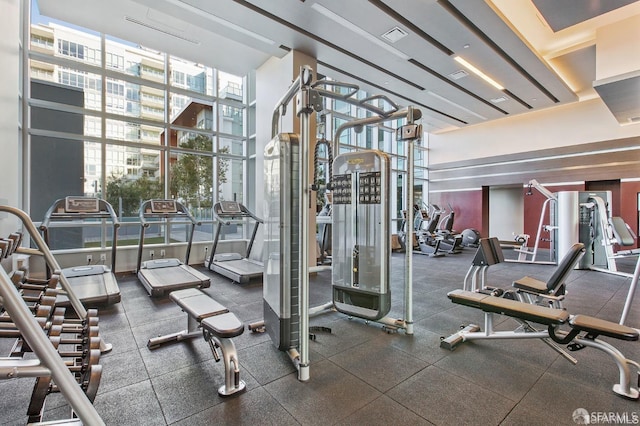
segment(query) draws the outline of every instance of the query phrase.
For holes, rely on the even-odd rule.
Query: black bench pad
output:
[[[637,341],[639,338],[639,334],[637,330],[629,327],[608,321],[584,315],[575,315],[569,322],[572,328],[591,333],[629,341]]]
[[[244,330],[244,325],[232,312],[226,313],[206,318],[201,323],[203,329],[220,338],[231,338],[242,334]]]
[[[194,288],[190,288],[171,292],[169,297],[177,304],[190,316],[196,319],[199,323],[205,318],[227,313],[229,312],[227,308],[211,298],[200,290]]]
[[[513,282],[512,284],[515,288],[531,292],[542,294],[548,292],[547,283],[544,282],[531,277],[526,276]]]
[[[448,297],[455,303],[473,307],[480,309],[486,312],[501,314],[520,319],[546,325],[555,325],[562,324],[568,321],[569,317],[568,312],[564,310],[544,307],[489,295],[461,290],[455,290],[448,293]]]

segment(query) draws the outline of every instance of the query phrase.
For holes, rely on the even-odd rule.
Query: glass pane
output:
[[[333,134],[335,135],[338,128],[343,124],[347,122],[348,121],[338,117],[334,117],[333,120]],[[340,137],[339,142],[343,144],[349,144],[350,142],[350,131],[342,131]]]
[[[244,136],[244,109],[226,105],[219,105],[219,114],[220,132],[222,133],[240,136]]]
[[[205,156],[197,154],[183,153],[177,153],[173,152],[170,156],[170,196],[181,202],[188,208],[198,211],[204,208],[210,209],[212,207],[213,191],[213,160],[211,156]]]
[[[212,136],[204,134],[177,129],[171,129],[170,133],[171,137],[169,142],[171,146],[211,153],[212,151],[213,143]]]
[[[244,234],[244,230],[247,226],[243,223],[232,223],[228,225],[223,225],[220,230],[219,240],[223,241],[224,240],[236,240],[246,238]],[[249,226],[252,230],[253,223]],[[217,223],[213,228],[217,229]]]
[[[94,142],[84,142],[84,196],[102,198],[102,180],[101,165],[102,161],[101,144]]]
[[[195,63],[174,57],[171,57],[170,64],[170,84],[175,87],[198,93],[209,95],[213,95],[213,69],[200,64]]]
[[[106,200],[111,203],[121,217],[134,217],[137,221],[139,205],[142,201],[153,198],[164,198],[164,188],[161,170],[161,152],[157,150],[114,145],[107,145],[106,150]]]
[[[238,159],[233,159],[221,157],[218,157],[217,162],[217,182],[218,186],[217,197],[217,201],[228,200],[243,202],[243,161]]]
[[[213,130],[213,109],[212,105],[181,95],[171,94],[171,123],[178,126],[204,130]]]
[[[244,148],[246,144],[243,140],[224,138],[220,137],[218,145],[218,153],[229,154],[241,156],[244,155]]]
[[[233,99],[239,101],[243,101],[243,96],[244,86],[242,77],[237,76],[219,71],[218,74],[218,85],[219,89],[218,94],[219,97],[225,99]]]
[[[39,25],[36,30],[42,36],[42,31],[47,32],[48,29],[55,35],[53,47],[54,49],[54,56],[59,57],[63,57],[71,60],[99,66],[101,65],[101,42],[100,37],[97,33],[87,30],[72,28],[55,23],[51,23],[46,27]],[[50,33],[44,36],[49,38]]]
[[[162,127],[152,126],[151,125],[112,119],[106,119],[106,135],[107,139],[121,140],[140,143],[158,145],[162,144],[162,142],[164,135],[164,130]]]
[[[139,77],[160,83],[164,83],[164,54],[117,38],[112,36],[106,36],[106,60],[105,67],[108,69]]]
[[[31,61],[31,77],[51,81],[66,86],[77,88],[83,91],[84,95],[84,107],[88,109],[97,110],[101,110],[101,87],[102,81],[99,75],[62,66],[58,66],[54,72],[54,65],[36,61]]]

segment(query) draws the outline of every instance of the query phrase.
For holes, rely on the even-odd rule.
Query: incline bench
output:
[[[599,339],[600,335],[622,340],[635,341],[639,339],[638,330],[611,322],[583,315],[570,316],[566,310],[540,306],[490,295],[462,290],[456,290],[448,293],[448,297],[455,303],[480,309],[485,313],[485,329],[482,333],[477,325],[470,325],[441,341],[441,347],[453,350],[459,344],[468,340],[506,338],[531,338],[550,339],[557,344],[568,345],[569,350],[575,351],[587,346],[593,347],[611,355],[619,369],[619,383],[613,386],[613,391],[617,394],[630,399],[638,399],[640,394],[638,390],[638,380],[640,373],[640,364],[624,357],[621,352],[610,344]],[[505,315],[514,318],[523,325],[518,331],[493,331],[492,314]],[[537,323],[547,326],[547,331],[538,331],[528,323]],[[572,329],[568,332],[560,331],[559,325],[566,324]]]
[[[191,288],[171,292],[169,296],[188,316],[188,322],[187,329],[176,333],[149,339],[148,344],[148,349],[155,349],[165,343],[186,340],[200,335],[200,327],[204,338],[209,344],[216,362],[221,360],[217,348],[221,348],[225,371],[225,385],[218,388],[218,394],[223,397],[229,396],[245,390],[245,382],[241,380],[237,352],[232,338],[241,335],[244,330],[244,325],[238,318],[225,307],[198,289]]]

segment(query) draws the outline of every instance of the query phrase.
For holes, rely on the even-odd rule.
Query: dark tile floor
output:
[[[297,372],[286,354],[275,349],[267,334],[245,333],[235,339],[241,366],[241,376],[247,385],[246,393],[222,400],[216,389],[224,383],[223,364],[214,362],[210,349],[202,338],[169,345],[150,351],[146,345],[148,338],[186,328],[186,315],[167,298],[151,299],[132,274],[119,278],[122,294],[122,303],[100,311],[100,333],[115,349],[101,358],[104,370],[95,406],[107,425],[238,425],[418,425],[422,424],[453,425],[571,425],[573,411],[581,407],[594,415],[614,413],[618,419],[639,419],[640,403],[623,399],[611,391],[619,376],[611,357],[590,347],[572,354],[579,360],[574,366],[539,340],[479,341],[465,343],[452,352],[439,347],[440,338],[457,331],[461,324],[484,324],[481,311],[449,302],[447,292],[461,287],[475,250],[467,249],[463,254],[437,258],[414,255],[414,335],[384,333],[378,324],[370,324],[335,313],[313,317],[310,324],[331,327],[331,333],[317,333],[317,339],[310,342],[310,380],[304,383],[297,380]],[[631,279],[597,272],[577,270],[571,273],[566,306],[570,313],[581,313],[618,321]],[[262,319],[262,284],[239,285],[212,273],[212,286],[205,291],[232,311],[246,324]],[[0,381],[0,425],[26,424],[25,412],[33,383],[32,378]],[[489,283],[504,287],[526,274],[544,280],[552,274],[553,266],[505,263],[489,268]],[[396,253],[392,257],[393,297],[392,315],[402,315],[404,302],[402,282],[405,255]],[[312,306],[330,300],[329,271],[312,277],[310,295]],[[62,418],[67,412],[64,398],[58,394],[48,397],[46,419]],[[630,359],[640,360],[640,342],[612,341]],[[626,324],[636,327],[640,326],[638,301]],[[516,322],[503,316],[496,329],[515,328]]]

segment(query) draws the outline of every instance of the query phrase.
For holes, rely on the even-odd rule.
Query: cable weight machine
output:
[[[349,122],[339,128],[334,139],[333,153],[338,152],[339,133],[351,127],[360,127],[392,120],[406,118],[408,124],[398,129],[396,139],[409,142],[407,204],[410,212],[413,196],[413,142],[419,139],[422,133],[421,126],[414,123],[422,116],[420,110],[410,107],[402,110],[383,94],[359,100],[354,97],[360,88],[352,84],[321,80],[313,82],[313,70],[305,66],[275,107],[272,120],[272,139],[265,148],[265,235],[263,295],[264,303],[264,321],[249,325],[250,330],[265,328],[277,348],[287,352],[298,370],[298,379],[306,382],[309,378],[309,316],[334,306],[334,302],[309,310],[309,216],[306,210],[310,203],[312,188],[309,181],[310,135],[310,114],[323,109],[322,97],[336,99],[366,109],[377,116]],[[344,170],[344,175],[361,174],[365,175],[345,177],[356,189],[350,197],[363,207],[377,209],[379,214],[374,227],[384,225],[379,235],[381,246],[390,247],[389,217],[387,201],[389,182],[388,157],[380,151],[362,151],[357,153],[361,158],[343,158],[344,164],[353,165],[352,170]],[[406,298],[404,319],[389,319],[385,317],[388,309],[383,309],[373,316],[359,315],[358,297],[349,297],[345,309],[349,315],[376,320],[395,328],[404,328],[407,334],[413,334],[411,285],[412,263],[410,249],[406,255],[405,280]],[[295,96],[296,112],[300,119],[300,133],[279,133],[279,122]],[[380,285],[373,285],[377,292],[387,291],[388,287],[390,257],[387,249],[379,251],[371,262],[380,268]],[[351,280],[343,281],[342,288],[334,288],[334,293],[353,293],[363,284],[358,277],[355,283]],[[386,109],[376,106],[372,102],[382,100],[392,107]],[[375,163],[378,168],[385,164],[385,170],[370,170],[366,168]],[[370,198],[372,189],[378,201],[372,203]],[[359,265],[364,260],[356,247]],[[375,161],[366,160],[363,155],[377,157]],[[347,89],[345,94],[331,89]],[[387,304],[386,295],[381,298],[383,305]],[[331,189],[335,182],[330,182],[326,189]],[[339,155],[333,164],[339,164]],[[376,187],[385,184],[386,188]]]

